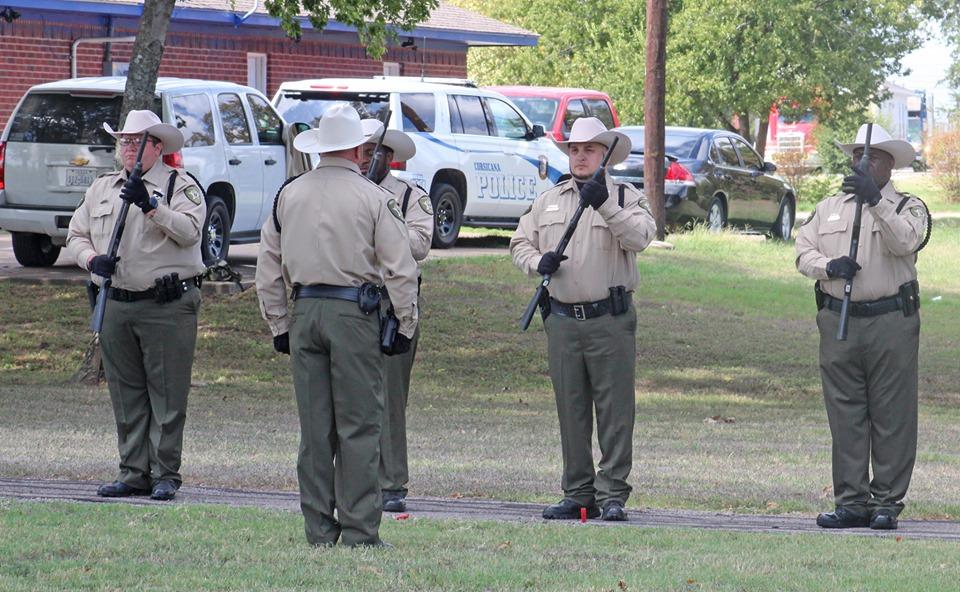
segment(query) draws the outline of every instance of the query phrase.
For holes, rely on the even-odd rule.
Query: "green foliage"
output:
[[[852,160],[837,147],[836,143],[849,143],[853,141],[860,126],[868,121],[860,112],[849,112],[838,114],[826,121],[821,121],[815,128],[813,134],[816,145],[822,171],[829,173],[847,174]]]
[[[302,33],[299,18],[305,11],[312,27],[320,32],[332,20],[356,28],[369,55],[378,59],[385,51],[387,38],[391,36],[393,27],[409,31],[418,23],[427,19],[431,10],[438,6],[438,0],[266,0],[265,5],[270,15],[278,18],[285,33],[298,41]]]
[[[820,174],[810,176],[805,179],[804,188],[800,198],[801,207],[804,209],[810,209],[825,198],[836,194],[839,192],[842,181],[842,176],[838,174]]]
[[[928,154],[929,164],[939,185],[949,194],[948,201],[960,202],[960,130],[955,131],[941,132],[931,137],[929,144]]]

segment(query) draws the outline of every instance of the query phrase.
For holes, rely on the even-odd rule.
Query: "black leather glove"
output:
[[[542,275],[551,274],[555,273],[558,269],[562,261],[568,258],[566,255],[561,256],[553,251],[549,251],[544,253],[537,267],[537,272]]]
[[[874,180],[872,175],[866,174],[858,167],[851,166],[854,173],[843,178],[842,191],[859,196],[862,201],[872,207],[878,204],[881,199],[881,193]]]
[[[857,262],[848,256],[843,256],[829,261],[826,267],[827,274],[831,278],[841,278],[847,280],[852,279],[861,268]]]
[[[130,176],[121,189],[120,198],[138,207],[145,213],[146,213],[156,208],[150,204],[149,193],[142,180],[139,175],[134,174]]]
[[[290,355],[289,336],[289,332],[286,332],[279,335],[273,336],[273,346],[276,352],[285,354]]]
[[[109,278],[116,272],[116,262],[120,260],[120,256],[112,257],[108,255],[97,255],[91,259],[89,267],[91,272],[104,278]]]
[[[406,353],[410,351],[412,343],[412,340],[398,331],[390,347],[388,348],[381,347],[381,351],[386,355],[391,356]]]
[[[598,180],[592,178],[585,183],[580,191],[580,195],[584,202],[596,209],[602,206],[609,196],[605,181],[605,174],[601,172]]]

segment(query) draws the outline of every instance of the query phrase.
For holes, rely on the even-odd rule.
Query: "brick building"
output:
[[[254,86],[271,96],[284,80],[334,76],[368,76],[380,74],[466,77],[466,54],[470,46],[532,46],[538,41],[534,33],[443,3],[422,23],[409,33],[402,32],[380,61],[367,56],[354,29],[333,21],[322,31],[314,31],[304,19],[302,38],[298,43],[286,37],[258,0],[235,0],[236,11],[231,11],[229,0],[178,0],[167,35],[159,76],[168,76],[229,81]],[[4,59],[4,75],[0,81],[0,129],[25,91],[34,84],[79,76],[125,74],[143,2],[132,0],[0,0],[0,10],[8,8],[20,15],[10,23],[0,19],[0,54]]]

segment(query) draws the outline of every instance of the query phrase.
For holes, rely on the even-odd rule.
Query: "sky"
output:
[[[907,88],[914,90],[927,90],[928,106],[932,95],[935,107],[939,110],[947,108],[951,102],[950,91],[946,84],[942,82],[951,63],[950,49],[945,45],[937,41],[931,40],[922,47],[908,55],[902,60],[902,68],[911,70],[911,74],[893,77],[894,81]]]

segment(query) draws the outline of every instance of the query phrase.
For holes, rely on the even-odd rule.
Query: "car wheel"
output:
[[[462,203],[458,192],[453,186],[446,183],[433,183],[431,190],[431,200],[433,205],[435,220],[432,247],[445,249],[453,247],[459,234],[462,221]]]
[[[727,216],[726,207],[722,199],[718,197],[714,197],[710,203],[707,212],[706,224],[708,229],[714,232],[718,232],[724,229],[727,225]]]
[[[778,216],[772,228],[772,235],[777,239],[786,241],[791,238],[795,219],[795,207],[791,198],[786,197],[781,200]]]
[[[211,196],[207,201],[207,211],[206,220],[204,224],[201,245],[203,260],[204,264],[208,267],[226,259],[229,248],[231,222],[229,212],[224,201],[219,196]]]
[[[49,236],[34,233],[12,232],[12,246],[16,260],[24,267],[51,267],[57,260],[62,248],[53,244]]]

